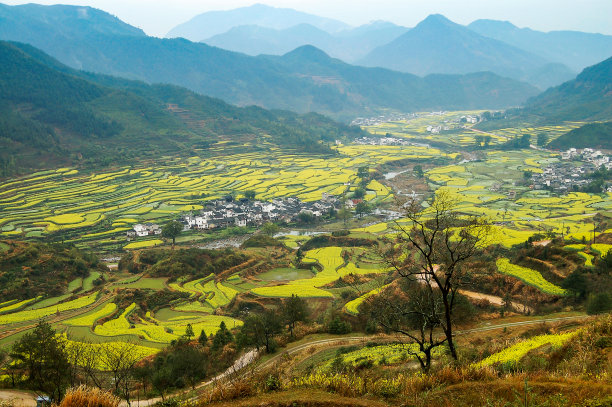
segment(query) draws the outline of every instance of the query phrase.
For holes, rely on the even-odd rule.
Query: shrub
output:
[[[280,390],[282,386],[282,384],[278,376],[276,375],[271,374],[267,376],[265,383],[265,390],[268,391],[273,391]]]
[[[612,309],[612,299],[609,294],[604,292],[605,293],[600,293],[589,296],[586,306],[586,310],[589,315],[604,313]]]
[[[76,388],[69,389],[61,403],[60,402],[59,407],[118,407],[121,400],[109,392],[96,388],[92,388],[84,386],[80,386]]]

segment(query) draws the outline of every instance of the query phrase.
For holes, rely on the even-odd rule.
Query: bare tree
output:
[[[110,373],[112,382],[114,388],[114,392],[124,398],[129,406],[130,405],[130,388],[131,380],[136,365],[140,359],[140,353],[136,350],[137,345],[132,342],[115,342],[113,343],[105,343],[100,346],[100,355],[102,364],[106,370]]]
[[[419,362],[423,371],[428,371],[431,366],[432,356],[435,349],[443,345],[446,341],[445,335],[439,330],[443,313],[443,307],[439,295],[418,283],[410,281],[399,281],[398,284],[394,284],[387,288],[379,295],[371,297],[366,301],[365,311],[380,325],[387,331],[393,332],[407,337],[418,346],[414,347],[410,345],[406,347],[407,353],[415,357]]]
[[[419,201],[412,200],[403,205],[407,223],[396,222],[398,233],[396,239],[385,246],[383,257],[391,268],[405,281],[422,285],[424,292],[419,291],[417,298],[406,308],[407,315],[421,323],[420,334],[425,336],[429,347],[439,346],[440,340],[434,339],[434,329],[441,329],[452,357],[458,359],[453,338],[453,326],[457,317],[454,313],[457,302],[457,291],[466,282],[470,272],[465,265],[485,244],[491,233],[491,227],[483,217],[472,217],[462,216],[457,210],[457,202],[447,190],[440,190],[429,208],[424,210]],[[414,290],[414,284],[406,284],[410,289]]]

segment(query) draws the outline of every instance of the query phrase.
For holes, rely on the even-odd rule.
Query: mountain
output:
[[[483,36],[461,25],[454,23],[441,15],[431,15],[415,27],[388,44],[376,48],[357,63],[367,66],[378,66],[419,75],[435,73],[460,74],[483,71],[490,71],[499,75],[526,81],[543,88],[558,84],[574,76],[573,72],[560,64],[552,65],[548,60],[500,41]]]
[[[36,24],[30,33],[27,15],[20,13],[24,28],[10,34],[26,41],[32,38],[31,44],[73,68],[153,83],[170,83],[241,106],[256,105],[273,109],[283,109],[303,113],[314,111],[331,115],[335,118],[347,121],[359,115],[372,115],[389,108],[400,111],[499,108],[519,105],[538,92],[532,86],[487,73],[419,78],[413,75],[379,69],[356,67],[331,58],[313,47],[304,47],[286,56],[265,56],[253,57],[182,39],[163,39],[133,35],[118,35],[97,31],[81,36],[64,36],[64,25],[72,25],[70,21],[54,26],[57,34],[49,34],[46,39],[36,35]],[[299,64],[293,62],[299,54]],[[22,6],[13,6],[14,11]]]
[[[277,8],[261,4],[225,11],[217,11],[205,12],[178,26],[169,31],[166,37],[171,38],[181,37],[196,42],[224,33],[235,27],[247,25],[255,25],[266,28],[284,29],[301,24],[308,24],[328,32],[336,32],[348,28],[348,24],[335,20],[321,17],[287,8]]]
[[[262,54],[281,55],[304,45],[312,45],[323,50],[330,55],[349,63],[365,56],[368,52],[377,47],[391,41],[409,29],[385,22],[375,22],[370,24],[332,34],[308,24],[301,24],[285,29],[275,29],[252,25],[235,27],[226,32],[201,41],[209,45],[254,56]]]
[[[564,64],[573,70],[578,71],[612,56],[612,36],[606,35],[573,31],[552,31],[547,33],[537,31],[527,28],[519,28],[507,21],[485,20],[476,20],[468,26],[469,29],[489,38],[493,38],[543,57],[551,61]]]
[[[203,41],[201,41],[209,45],[254,56],[262,54],[281,55],[301,46],[310,44],[322,49],[328,49],[333,45],[334,37],[330,34],[309,24],[300,24],[289,28],[281,30],[254,25],[250,25],[234,27],[225,33],[217,35]]]
[[[584,69],[576,78],[561,85],[550,89],[528,101],[523,112],[541,117],[549,121],[557,121],[570,120],[579,121],[612,120],[612,57],[600,63]]]
[[[237,108],[216,99],[198,95],[185,89],[168,85],[148,85],[143,83],[77,71],[63,65],[28,44],[0,42],[0,120],[0,137],[3,141],[0,157],[3,177],[23,169],[46,167],[61,164],[74,164],[82,161],[100,165],[132,162],[134,158],[157,157],[161,154],[205,154],[209,145],[218,141],[229,142],[228,148],[250,142],[257,145],[266,140],[282,147],[314,152],[329,152],[319,141],[331,142],[336,139],[362,136],[361,129],[338,124],[318,114],[299,115],[282,111],[267,111],[257,107]]]
[[[307,78],[320,86],[312,102],[327,105],[331,109],[337,106],[356,105],[367,101],[366,107],[393,107],[402,111],[431,110],[456,110],[462,107],[471,109],[477,106],[492,106],[512,100],[518,104],[525,93],[532,93],[535,89],[528,85],[487,72],[464,75],[430,75],[424,78],[380,68],[365,68],[351,65],[330,57],[322,51],[312,46],[303,46],[283,56],[261,56],[257,59],[269,61],[288,72],[300,77]]]
[[[566,150],[572,147],[575,148],[591,148],[612,150],[612,122],[607,122],[603,123],[590,123],[569,132],[561,136],[549,143],[547,147],[554,148],[562,150]]]

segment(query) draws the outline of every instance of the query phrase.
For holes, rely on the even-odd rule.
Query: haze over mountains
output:
[[[253,57],[182,39],[162,39],[145,36],[142,32],[103,12],[86,7],[25,5],[0,7],[1,26],[0,39],[29,43],[73,68],[155,83],[171,83],[242,106],[253,104],[268,108],[307,112],[313,111],[328,114],[336,118],[348,120],[362,114],[375,114],[381,110],[390,108],[402,111],[452,109],[501,108],[518,105],[538,92],[532,86],[485,72],[463,75],[432,75],[424,78],[383,69],[352,66],[330,57],[313,47],[302,47],[282,57],[261,56]]]
[[[347,24],[340,21],[322,17],[285,8],[276,8],[261,4],[249,6],[227,11],[212,11],[201,14],[184,23],[179,25],[168,32],[167,38],[182,37],[197,42],[216,35],[221,34],[237,26],[248,25],[256,25],[267,28],[280,29],[285,29],[301,24],[308,24],[328,32],[335,32],[350,28]]]
[[[284,29],[277,29],[252,25],[243,25],[232,28],[226,32],[207,39],[201,42],[214,46],[255,56],[262,54],[282,55],[294,49],[304,45],[312,45],[341,60],[352,63],[365,56],[372,50],[391,41],[409,29],[383,21],[379,21],[366,25],[333,33],[327,32],[309,24],[304,23]]]
[[[423,76],[434,73],[448,73],[457,74],[489,70],[503,76],[525,81],[544,89],[571,79],[584,68],[601,61],[612,55],[612,36],[571,31],[559,31],[547,33],[517,27],[508,22],[489,20],[478,20],[467,26],[456,24],[440,15],[432,15],[412,29],[381,21],[355,28],[325,29],[322,24],[311,24],[315,16],[293,12],[293,26],[272,21],[271,16],[280,15],[288,10],[258,5],[253,7],[258,13],[258,19],[244,17],[250,8],[204,13],[171,31],[168,36],[174,37],[183,32],[185,38],[202,41],[210,45],[251,55],[268,54],[281,55],[301,45],[314,45],[330,55],[346,62],[375,67],[382,67]],[[232,26],[221,33],[206,37],[211,32],[208,24],[198,24],[199,21],[213,21],[221,16],[226,26]],[[267,20],[262,17],[266,13],[271,17]]]
[[[431,15],[415,27],[391,42],[375,49],[357,63],[367,66],[381,66],[403,72],[424,75],[434,72],[460,74],[481,71],[490,71],[500,75],[528,82],[544,88],[558,84],[575,76],[574,72],[560,64],[553,64],[541,57],[497,40],[482,36],[461,25],[452,22],[441,15]]]

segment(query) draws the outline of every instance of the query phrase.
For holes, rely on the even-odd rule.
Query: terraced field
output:
[[[240,194],[253,190],[259,200],[294,196],[306,201],[320,200],[323,193],[341,195],[347,188],[347,184],[357,180],[356,169],[364,165],[377,165],[384,162],[406,158],[431,158],[445,155],[440,150],[420,147],[391,147],[379,149],[368,146],[339,146],[339,155],[327,159],[284,153],[274,147],[268,153],[248,153],[204,159],[197,157],[186,159],[164,159],[157,167],[123,168],[101,173],[84,173],[66,168],[35,173],[18,179],[9,180],[0,185],[0,233],[5,237],[40,237],[56,232],[69,235],[70,241],[82,244],[86,242],[129,249],[135,249],[152,246],[162,243],[156,239],[121,244],[126,231],[139,222],[167,220],[183,212],[202,208],[203,202],[220,198],[229,193]],[[369,186],[368,199],[374,201],[389,199],[391,190],[374,180]]]
[[[309,262],[314,266],[315,264],[320,266],[322,270],[317,272],[315,276],[311,278],[294,280],[288,283],[275,286],[258,287],[251,290],[252,293],[265,297],[275,297],[286,298],[295,295],[306,298],[329,298],[334,296],[331,292],[322,288],[320,288],[342,277],[352,274],[356,275],[375,274],[385,273],[385,269],[366,269],[358,268],[353,262],[345,263],[342,254],[342,247],[327,247],[325,248],[311,250],[305,253],[304,262]]]

